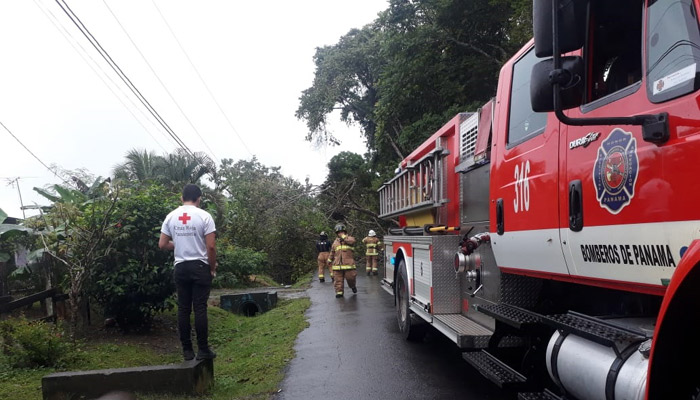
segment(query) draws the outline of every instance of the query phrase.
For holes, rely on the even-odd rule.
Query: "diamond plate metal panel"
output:
[[[474,297],[470,296],[478,287],[475,283],[467,280],[464,274],[460,274],[461,294],[461,299],[463,306],[462,313],[484,325],[493,329],[495,325],[493,318],[485,315],[475,310],[473,306],[479,304],[485,304],[498,303],[500,299],[501,282],[500,281],[501,273],[495,261],[490,243],[483,243],[477,250],[481,258],[480,274],[482,287]],[[470,236],[484,232],[488,232],[488,223],[482,223],[484,224],[472,225],[461,228],[466,231],[471,229]]]
[[[477,323],[460,314],[446,314],[440,315],[434,317],[454,329],[458,334],[474,336],[491,336],[493,332]]]
[[[536,306],[542,287],[542,280],[525,276],[509,274],[501,274],[501,302],[527,309],[532,309]]]
[[[458,249],[460,238],[457,234],[448,236],[433,236],[433,262],[432,260],[433,268],[432,280],[433,286],[433,314],[449,314],[460,313],[461,308],[460,287],[460,280],[454,270],[454,257]]]

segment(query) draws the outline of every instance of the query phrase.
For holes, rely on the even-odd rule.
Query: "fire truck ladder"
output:
[[[439,137],[436,143],[436,148],[417,161],[409,165],[397,175],[378,189],[380,200],[380,218],[391,217],[413,211],[438,207],[446,203],[443,178],[443,157],[449,154],[449,151],[441,147]]]

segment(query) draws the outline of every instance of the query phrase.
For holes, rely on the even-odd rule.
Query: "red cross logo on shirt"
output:
[[[186,222],[192,219],[191,216],[188,216],[187,213],[182,213],[184,214],[180,217],[178,217],[178,220],[182,221],[182,224],[185,225],[188,223]]]

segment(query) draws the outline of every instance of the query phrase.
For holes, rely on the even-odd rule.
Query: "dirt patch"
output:
[[[84,334],[84,338],[89,345],[104,344],[111,344],[118,345],[127,344],[145,346],[158,353],[164,354],[169,353],[178,352],[180,347],[177,330],[177,323],[175,315],[163,314],[155,316],[150,330],[146,331],[124,333],[109,319],[101,320],[97,321],[93,320],[92,324],[85,329]]]

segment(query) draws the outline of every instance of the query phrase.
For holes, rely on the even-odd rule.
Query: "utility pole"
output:
[[[19,184],[19,180],[23,177],[17,177],[13,179],[7,178],[8,182],[8,186],[10,185],[14,186],[16,184],[20,201],[21,208],[23,215],[23,219],[26,219],[26,215],[25,213],[23,201]]]

